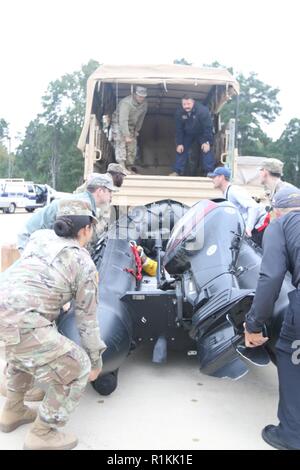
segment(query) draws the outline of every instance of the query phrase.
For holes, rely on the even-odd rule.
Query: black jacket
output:
[[[199,142],[201,145],[206,142],[209,142],[211,146],[213,143],[213,129],[211,117],[209,111],[207,107],[200,103],[195,102],[192,111],[188,113],[180,106],[177,110],[175,115],[176,133],[176,145],[182,145],[184,140],[184,136],[187,135],[195,137],[199,136]]]
[[[271,318],[275,303],[280,293],[281,288],[286,272],[289,271],[292,276],[292,283],[295,288],[300,287],[300,211],[293,211],[273,221],[265,231],[263,242],[263,255],[258,283],[254,300],[251,308],[246,318],[246,329],[250,332],[261,332],[264,324]]]

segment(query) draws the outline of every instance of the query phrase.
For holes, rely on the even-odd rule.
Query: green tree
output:
[[[8,175],[8,169],[9,165],[8,154],[7,150],[1,142],[0,143],[0,178],[6,178]]]
[[[0,118],[0,140],[1,142],[3,138],[8,136],[8,123],[2,118]]]
[[[9,154],[10,148],[9,125],[2,117],[0,120],[0,178],[6,178],[12,175],[13,166],[14,162],[14,154]],[[8,143],[8,149],[6,148]]]
[[[43,112],[33,121],[29,125],[26,130],[25,137],[17,152],[17,169],[19,174],[39,182],[46,182],[55,188],[66,191],[72,191],[79,183],[83,174],[83,158],[77,148],[77,143],[83,122],[84,117],[86,84],[88,78],[95,69],[99,66],[98,62],[91,60],[79,70],[70,74],[66,74],[59,79],[51,82],[42,100]]]
[[[14,170],[14,176],[18,177],[22,177],[27,180],[33,180],[42,183],[46,183],[50,184],[49,173],[50,147],[50,135],[49,130],[45,124],[41,123],[40,118],[37,118],[30,122],[26,129],[25,136],[17,151],[16,160]]]
[[[286,180],[300,187],[300,123],[300,119],[294,117],[287,125],[279,140],[276,143],[276,155],[273,156],[277,156],[284,161],[284,176]]]
[[[273,122],[279,114],[281,109],[277,96],[280,90],[272,87],[257,78],[257,74],[252,72],[248,77],[240,74],[236,77],[240,85],[240,93],[239,97],[234,97],[231,102],[224,106],[222,113],[222,120],[226,121],[235,116],[237,107],[237,99],[238,101],[238,118],[237,123],[241,138],[240,141],[240,155],[258,155],[262,156],[267,155],[268,147],[272,141],[262,129],[262,123],[268,124]]]
[[[239,144],[239,155],[267,156],[272,141],[262,129],[262,124],[269,124],[273,122],[280,113],[281,109],[278,99],[278,94],[280,90],[278,88],[274,88],[258,79],[257,73],[252,72],[247,76],[241,73],[235,73],[232,67],[227,67],[216,61],[211,64],[204,66],[225,68],[235,76],[240,86],[240,93],[238,97],[236,96],[222,108],[221,118],[224,123],[228,122],[230,118],[235,118],[237,115],[237,129],[240,135]]]
[[[173,62],[173,64],[182,65],[189,65],[189,66],[193,64],[189,62],[184,58],[180,58],[182,59],[175,59]]]

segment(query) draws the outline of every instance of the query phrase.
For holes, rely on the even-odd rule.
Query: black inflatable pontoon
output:
[[[252,241],[244,237],[244,222],[236,208],[226,201],[201,201],[190,209],[177,202],[166,200],[133,210],[131,214],[122,217],[112,226],[105,239],[99,241],[93,258],[99,271],[99,298],[98,317],[102,336],[107,345],[103,358],[104,366],[101,376],[92,384],[100,394],[109,394],[116,388],[118,369],[132,349],[144,342],[152,341],[154,345],[153,358],[155,362],[164,361],[168,344],[183,350],[196,350],[201,372],[218,377],[239,378],[247,372],[247,359],[261,366],[274,359],[274,345],[280,329],[284,313],[288,303],[287,294],[292,288],[289,276],[285,279],[280,296],[275,306],[272,322],[266,326],[270,340],[265,347],[250,349],[245,347],[243,339],[243,324],[245,316],[252,303],[259,274],[262,252]],[[144,275],[141,281],[134,277],[137,268],[130,241],[143,245],[146,254],[158,261],[158,270],[156,278]],[[74,312],[62,316],[59,325],[59,331],[79,344],[79,338],[74,319]]]

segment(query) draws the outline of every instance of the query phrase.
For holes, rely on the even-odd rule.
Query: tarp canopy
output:
[[[217,90],[219,84],[222,88],[222,92],[214,97],[215,105],[213,111],[218,112],[222,105],[232,96],[239,93],[239,84],[235,79],[226,69],[220,68],[204,68],[173,64],[165,65],[102,65],[89,77],[87,85],[86,111],[84,124],[78,144],[78,148],[84,151],[88,133],[93,100],[96,86],[99,91],[101,83],[111,83],[115,86],[116,101],[122,98],[132,92],[134,85],[142,85],[147,87],[148,91],[148,108],[149,112],[153,112],[157,110],[162,113],[168,114],[173,114],[180,99],[187,92],[196,99],[206,102],[213,90]]]
[[[234,88],[236,93],[240,92],[238,83],[235,79],[226,69],[220,68],[204,68],[173,64],[169,65],[102,65],[89,77],[89,82],[101,80],[105,82],[134,83],[150,84],[169,83],[186,84],[190,83],[196,86],[202,84],[207,84],[212,85],[229,83]]]

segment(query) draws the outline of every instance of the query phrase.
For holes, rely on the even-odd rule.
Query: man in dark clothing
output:
[[[259,279],[253,304],[246,318],[245,329],[245,344],[249,347],[259,346],[268,340],[262,333],[265,324],[272,316],[274,305],[279,295],[286,272],[290,272],[292,276],[292,283],[295,289],[289,293],[289,306],[285,316],[276,346],[276,354],[279,382],[279,396],[278,417],[280,422],[277,426],[269,425],[262,430],[262,437],[267,443],[278,449],[300,449],[300,312],[300,190],[293,188],[287,187],[278,191],[275,195],[272,203],[277,219],[272,222],[266,230],[263,242],[263,255]]]
[[[177,109],[175,117],[176,131],[176,159],[174,167],[173,165],[174,173],[171,175],[181,175],[196,176],[197,170],[199,165],[200,155],[202,156],[202,171],[205,175],[213,170],[215,166],[215,159],[211,149],[213,142],[213,129],[212,122],[208,108],[200,103],[196,103],[195,100],[187,95],[182,98],[181,106]]]

